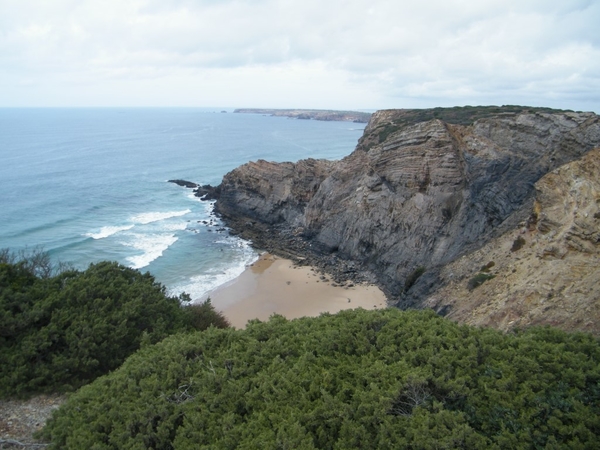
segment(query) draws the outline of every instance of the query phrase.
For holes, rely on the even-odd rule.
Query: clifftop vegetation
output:
[[[72,449],[158,449],[293,448],[297,449],[494,448],[595,448],[600,437],[600,343],[590,335],[565,333],[551,328],[540,328],[510,334],[456,325],[430,312],[406,312],[390,309],[377,311],[356,310],[291,321],[275,315],[269,322],[252,321],[245,330],[211,328],[203,332],[169,337],[157,345],[144,347],[115,371],[74,393],[47,425],[42,435],[53,442],[51,448]]]
[[[153,344],[174,333],[207,328],[211,325],[226,327],[228,322],[208,304],[181,307],[190,298],[185,295],[179,297],[167,296],[165,288],[148,273],[144,274],[113,262],[103,262],[91,265],[84,272],[70,269],[57,271],[46,254],[37,250],[19,257],[7,251],[0,252],[0,377],[0,398],[29,396],[39,392],[52,392],[72,390],[120,366],[126,358],[142,345]]]
[[[348,449],[439,448],[594,448],[600,436],[600,342],[590,334],[568,334],[552,328],[536,328],[504,334],[498,331],[457,325],[428,311],[356,310],[291,321],[275,315],[269,322],[252,321],[244,331],[227,328],[227,321],[207,303],[194,307],[181,307],[187,296],[169,297],[152,276],[109,262],[94,264],[84,271],[62,270],[58,274],[43,255],[19,261],[3,253],[0,268],[0,396],[5,397],[77,389],[47,424],[40,437],[50,442],[50,449],[141,449],[256,448]]]

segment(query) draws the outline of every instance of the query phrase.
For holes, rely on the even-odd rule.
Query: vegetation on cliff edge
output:
[[[211,325],[225,327],[228,322],[209,304],[181,307],[181,301],[190,301],[187,295],[176,297],[167,295],[165,288],[148,273],[144,274],[113,262],[92,263],[86,271],[66,270],[56,274],[47,255],[37,250],[20,259],[6,250],[0,253],[0,385],[0,398],[29,396],[35,393],[72,390],[120,366],[126,358],[142,345],[155,343],[173,333],[207,328]]]
[[[291,321],[276,315],[267,322],[252,321],[245,330],[211,328],[203,332],[169,337],[157,345],[144,347],[125,362],[121,368],[78,390],[57,412],[44,429],[43,436],[52,441],[52,449],[191,449],[262,448],[332,449],[535,448],[596,448],[600,435],[600,345],[597,339],[585,334],[569,334],[547,327],[509,334],[454,324],[429,312],[386,310],[372,311],[354,310]]]
[[[432,120],[438,119],[451,124],[464,125],[471,125],[476,121],[481,119],[497,117],[508,117],[525,112],[534,113],[548,113],[567,112],[569,111],[542,107],[533,107],[513,105],[504,105],[502,106],[470,106],[440,107],[424,109],[399,109],[394,111],[395,113],[391,122],[384,123],[375,128],[374,133],[378,135],[378,140],[369,143],[367,147],[369,148],[374,145],[384,142],[391,134],[405,127]]]

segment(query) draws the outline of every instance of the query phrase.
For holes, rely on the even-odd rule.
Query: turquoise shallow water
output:
[[[82,269],[92,262],[111,260],[152,273],[174,293],[185,291],[196,298],[237,276],[257,255],[248,243],[218,230],[220,222],[211,215],[212,205],[192,196],[191,191],[165,181],[175,177],[202,183],[218,184],[225,173],[250,160],[293,161],[307,157],[338,159],[352,152],[364,128],[363,124],[299,120],[247,114],[219,113],[221,109],[161,108],[126,109],[122,108],[49,109],[0,109],[0,248],[20,249],[41,245],[57,260],[69,262]],[[213,219],[212,225],[201,223]]]

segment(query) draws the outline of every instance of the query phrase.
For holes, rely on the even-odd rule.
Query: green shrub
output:
[[[214,311],[210,303],[189,307],[180,307],[181,300],[189,300],[187,296],[176,297],[168,296],[164,287],[151,276],[115,263],[105,262],[90,265],[84,272],[71,270],[52,276],[46,271],[41,278],[31,263],[16,261],[0,263],[0,397],[28,396],[40,392],[72,390],[120,366],[125,359],[139,348],[143,338],[145,343],[156,343],[172,333],[206,328],[211,324],[226,327],[226,321]]]
[[[511,252],[515,252],[519,250],[526,244],[526,240],[522,237],[520,236],[515,239],[511,248]]]
[[[393,125],[389,124],[387,124],[382,127],[378,128],[378,139],[379,143],[381,143],[385,141],[389,136],[400,129],[400,126]]]
[[[231,325],[225,316],[221,312],[214,309],[209,298],[205,302],[197,304],[193,304],[185,307],[185,311],[187,316],[187,320],[191,328],[198,330],[204,330],[212,326],[219,328],[226,328]]]
[[[129,358],[121,368],[79,390],[58,410],[43,431],[43,438],[52,440],[51,448],[70,449],[94,448],[217,449],[225,448],[380,449],[411,448],[594,448],[600,438],[600,343],[591,336],[582,334],[570,335],[547,327],[511,334],[457,325],[430,312],[389,309],[376,311],[354,310],[291,321],[275,315],[269,322],[252,321],[245,330],[211,328],[205,332],[173,336],[156,345],[144,348]]]

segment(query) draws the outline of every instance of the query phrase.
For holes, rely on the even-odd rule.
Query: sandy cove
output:
[[[292,261],[280,258],[270,254],[263,254],[256,262],[251,265],[236,279],[214,290],[208,296],[216,309],[223,312],[233,326],[237,328],[243,328],[248,320],[255,319],[266,320],[275,313],[291,319],[307,316],[315,317],[325,312],[333,313],[352,308],[374,309],[386,307],[386,297],[378,287],[373,285],[354,285],[350,283],[345,286],[334,285],[327,275],[310,266],[297,266]]]

